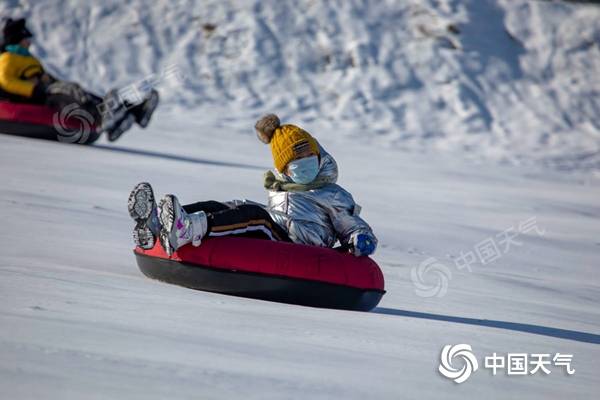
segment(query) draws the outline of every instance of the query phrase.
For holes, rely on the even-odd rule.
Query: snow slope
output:
[[[160,114],[151,130],[132,132],[124,145],[82,148],[1,136],[0,217],[6,226],[0,233],[0,398],[100,399],[223,398],[384,398],[465,398],[546,398],[564,394],[574,398],[590,398],[600,390],[597,372],[600,347],[599,285],[596,270],[600,261],[598,188],[535,170],[461,165],[442,158],[433,165],[428,158],[325,143],[342,165],[342,184],[352,190],[380,238],[380,250],[375,258],[384,270],[388,293],[373,314],[314,309],[197,292],[148,280],[137,270],[131,250],[131,223],[124,208],[128,191],[137,181],[150,178],[159,193],[177,192],[183,200],[240,198],[265,199],[259,183],[263,168],[268,167],[264,146],[251,137],[225,131],[218,139],[205,134],[212,127],[175,120]],[[467,382],[457,386],[436,373],[442,346],[467,342],[478,355],[513,352],[574,354],[575,375],[567,376],[556,369],[550,376],[509,377],[478,370]],[[455,268],[449,258],[533,215],[546,233],[542,238],[533,232],[519,237],[521,244],[493,263],[473,265],[471,273]],[[411,268],[433,256],[453,271],[445,296],[425,298],[416,294]],[[355,165],[357,154],[378,160],[386,169],[376,164]],[[190,132],[198,132],[197,140],[189,143]],[[435,271],[426,281],[435,282]]]
[[[134,129],[117,143],[85,147],[35,141],[0,135],[0,297],[0,399],[150,399],[413,398],[596,398],[600,390],[600,283],[596,274],[600,259],[600,186],[589,172],[597,168],[593,145],[597,145],[597,45],[579,46],[596,33],[596,7],[549,2],[301,2],[297,8],[284,7],[282,2],[128,2],[39,1],[14,0],[0,4],[1,13],[20,13],[36,18],[34,28],[43,39],[35,48],[51,68],[77,80],[92,79],[94,90],[130,83],[176,64],[187,80],[165,79],[160,88],[165,102],[146,131]],[[352,192],[381,241],[375,259],[384,271],[388,293],[374,313],[314,309],[205,293],[147,280],[135,266],[126,201],[130,189],[140,180],[150,180],[159,194],[175,192],[184,200],[245,198],[265,200],[260,177],[270,165],[269,149],[257,141],[251,129],[256,115],[271,109],[307,127],[340,162],[340,183]],[[493,353],[572,353],[575,375],[568,376],[555,366],[550,375],[494,376],[483,367],[483,356]],[[494,262],[473,264],[470,271],[455,267],[460,255],[533,218],[542,235],[528,230]],[[437,373],[443,345],[470,343],[481,368],[459,386]],[[500,37],[505,26],[526,47],[517,51],[510,40],[495,48],[478,29]],[[416,36],[422,22],[439,21],[441,30]],[[359,61],[349,68],[344,51],[352,41]],[[435,99],[445,96],[448,106],[463,109],[462,113],[435,108]],[[451,21],[462,31],[457,37],[443,31]],[[472,103],[492,114],[487,126]],[[480,161],[492,157],[511,161],[506,165]],[[433,288],[438,296],[424,297],[423,288]],[[581,84],[567,83],[566,70]],[[569,175],[546,167],[570,168]],[[316,55],[328,47],[330,57]],[[552,128],[542,123],[551,116]]]
[[[135,82],[174,65],[187,78],[184,84],[172,81],[163,83],[163,103],[178,107],[194,118],[205,118],[202,106],[218,104],[240,112],[233,118],[245,121],[273,108],[291,119],[320,127],[331,137],[361,139],[384,146],[418,151],[439,150],[451,152],[455,156],[515,163],[540,163],[562,169],[599,170],[600,141],[600,66],[600,6],[592,4],[520,0],[438,0],[382,1],[378,0],[294,1],[155,1],[143,0],[90,2],[79,0],[47,0],[36,2],[16,0],[0,3],[0,15],[27,15],[38,37],[34,50],[57,75],[82,82],[98,92]]]

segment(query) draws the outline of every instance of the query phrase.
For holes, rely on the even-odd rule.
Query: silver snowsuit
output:
[[[269,190],[269,198],[267,210],[275,222],[287,231],[289,236],[295,243],[299,243],[323,247],[333,247],[338,239],[342,245],[351,247],[355,236],[362,233],[368,235],[376,244],[377,240],[370,226],[359,216],[360,208],[355,202],[351,194],[336,183],[338,176],[338,168],[335,159],[320,146],[320,168],[316,179],[325,178],[330,183],[321,188],[305,191],[281,191]],[[288,176],[273,170],[277,181],[291,182]]]

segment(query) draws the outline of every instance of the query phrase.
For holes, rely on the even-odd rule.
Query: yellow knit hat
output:
[[[298,126],[289,124],[281,125],[278,117],[274,114],[268,114],[257,121],[255,127],[258,136],[261,141],[266,144],[270,144],[275,167],[280,172],[284,171],[288,163],[297,158],[298,154],[305,146],[309,146],[310,150],[315,154],[319,155],[319,146],[317,141],[307,132]]]

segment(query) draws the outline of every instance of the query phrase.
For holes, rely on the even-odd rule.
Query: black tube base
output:
[[[367,290],[323,282],[240,271],[224,270],[189,264],[167,259],[163,259],[135,253],[138,265],[143,274],[150,278],[194,289],[231,295],[307,306],[362,311],[369,311],[377,306],[385,292],[380,290]]]

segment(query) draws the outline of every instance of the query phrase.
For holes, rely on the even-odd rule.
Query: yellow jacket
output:
[[[3,52],[0,56],[0,88],[6,92],[25,97],[32,97],[35,85],[33,78],[44,73],[42,65],[35,57],[16,54],[9,52]]]

